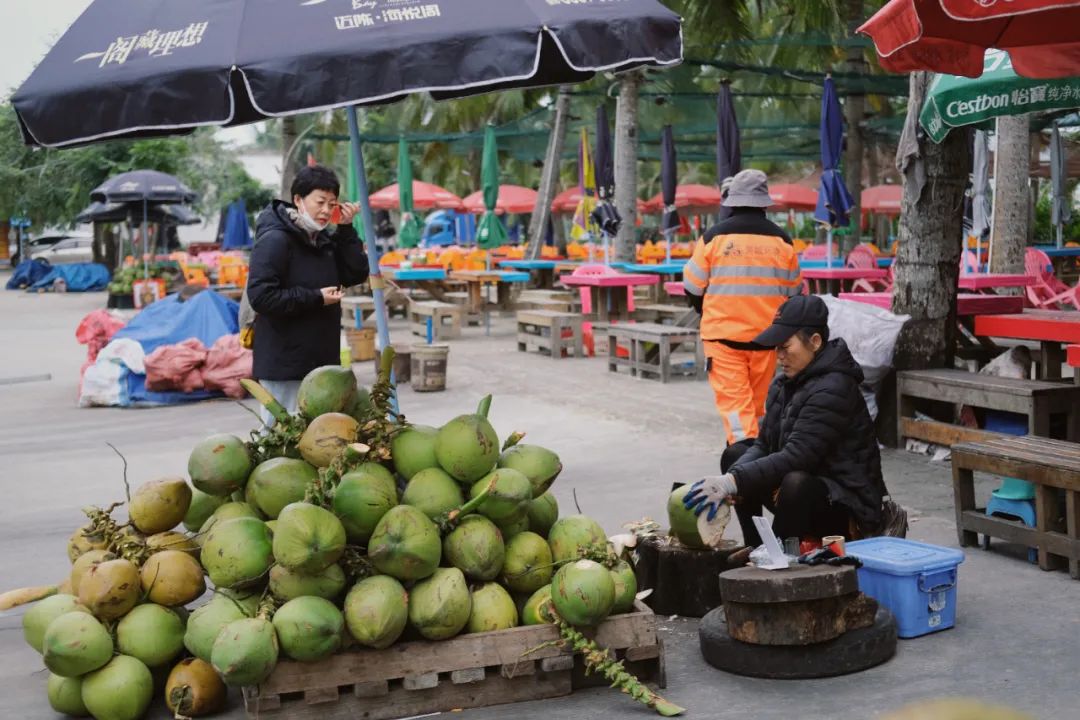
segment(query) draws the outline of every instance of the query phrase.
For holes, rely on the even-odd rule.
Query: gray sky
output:
[[[91,0],[37,0],[33,3],[28,3],[23,0],[0,0],[0,27],[6,29],[0,52],[0,98],[5,98],[26,79],[34,67],[55,41],[89,5]]]

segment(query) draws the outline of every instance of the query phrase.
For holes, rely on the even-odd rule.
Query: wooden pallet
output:
[[[559,638],[556,627],[544,625],[465,635],[443,642],[413,642],[398,644],[384,650],[349,650],[317,663],[280,662],[263,685],[243,689],[248,718],[303,720],[386,720],[415,715],[566,696],[576,688],[607,684],[602,678],[584,677],[582,660],[568,653],[561,645],[549,644]],[[663,645],[657,634],[656,616],[643,604],[637,601],[633,612],[610,617],[590,634],[643,680],[653,680],[665,688]]]
[[[565,356],[584,357],[583,332],[583,323],[582,316],[577,314],[539,310],[523,310],[518,312],[516,317],[518,330],[518,350],[522,352],[533,351],[547,354],[554,359],[560,359]]]
[[[345,296],[341,301],[342,318],[341,323],[343,328],[358,328],[363,327],[368,318],[374,314],[375,307],[373,298],[368,296]]]
[[[410,302],[408,311],[411,333],[425,338],[427,334],[427,323],[430,318],[432,324],[433,340],[438,341],[461,337],[463,308],[453,304],[436,301],[424,302]]]

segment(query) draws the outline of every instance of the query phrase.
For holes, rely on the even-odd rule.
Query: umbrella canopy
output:
[[[413,180],[411,163],[406,142],[402,137],[399,141],[398,164],[398,178],[399,200],[402,217],[398,231],[397,244],[398,248],[414,248],[418,246],[424,229],[415,214],[413,202]]]
[[[769,194],[774,203],[768,210],[782,210],[811,211],[816,210],[818,199],[818,194],[815,190],[801,185],[780,183],[782,184],[769,184]]]
[[[973,152],[972,197],[972,221],[971,234],[980,239],[989,232],[992,214],[992,206],[990,198],[989,165],[989,142],[987,132],[979,130],[975,132]]]
[[[230,204],[227,211],[225,224],[224,235],[222,242],[222,249],[227,250],[245,248],[252,246],[252,240],[245,201],[241,199]]]
[[[141,221],[143,212],[142,203],[111,203],[93,202],[76,216],[75,223],[119,223],[131,220]],[[147,212],[149,222],[179,225],[192,225],[200,223],[201,219],[188,208],[181,205],[155,205],[148,205]]]
[[[1063,225],[1071,221],[1071,199],[1067,188],[1068,176],[1066,169],[1067,158],[1056,121],[1052,127],[1050,150],[1051,184],[1052,192],[1051,220],[1056,229],[1056,245],[1061,248],[1062,240]]]
[[[580,131],[579,148],[579,189],[581,193],[579,201],[575,208],[571,230],[571,238],[576,241],[591,238],[593,233],[591,214],[596,205],[596,185],[595,170],[589,145],[587,128],[582,127]]]
[[[107,203],[118,203],[145,202],[159,204],[182,204],[194,202],[198,196],[181,181],[172,175],[152,170],[137,170],[113,176],[90,192],[91,201]]]
[[[596,120],[596,174],[598,203],[592,214],[593,219],[601,230],[606,244],[608,238],[617,234],[622,221],[618,211],[614,204],[615,181],[614,172],[614,159],[609,122],[605,105],[601,104],[597,107]]]
[[[302,0],[95,0],[54,46],[12,98],[27,143],[57,147],[119,137],[174,134],[205,125],[223,126],[338,107],[392,102],[410,93],[429,91],[438,98],[464,96],[491,90],[582,82],[597,72],[678,64],[682,56],[681,19],[656,0],[623,0],[617,3],[539,2],[527,0],[385,3]]]
[[[533,213],[537,202],[538,194],[535,190],[515,185],[497,185],[496,198],[493,209],[496,214],[515,213]],[[475,214],[484,213],[488,208],[485,197],[486,193],[486,182],[484,182],[485,189],[473,193],[464,198],[463,203],[466,211]],[[496,160],[495,168],[497,174],[498,168]],[[485,149],[488,143],[485,139]]]
[[[890,71],[899,73],[923,70],[978,78],[983,70],[983,53],[988,47],[1008,51],[1019,74],[1030,78],[1054,78],[1080,75],[1080,4],[1073,0],[1012,0],[1008,2],[960,0],[891,0],[857,30],[873,38],[882,67]]]
[[[1033,112],[1074,108],[1080,105],[1080,78],[1065,78],[1054,80],[1037,80],[1017,75],[1008,54],[998,49],[985,52],[983,73],[977,78],[943,74],[935,77],[927,93],[927,97],[919,118],[920,123],[934,142],[941,142],[952,128],[981,123],[997,117],[1019,115]]]
[[[737,174],[741,169],[740,131],[730,88],[730,82],[724,81],[721,85],[718,97],[717,110],[716,158],[717,168],[717,185],[721,186],[724,180]],[[720,214],[722,218],[730,215],[730,209],[721,207]]]
[[[476,235],[478,246],[484,249],[491,249],[499,247],[507,242],[507,231],[495,213],[502,194],[502,188],[499,184],[499,169],[496,139],[493,126],[486,127],[482,158],[482,189],[480,193],[483,203],[483,215],[478,223]],[[532,191],[533,198],[528,213],[535,205],[536,193]],[[525,212],[511,209],[510,212]],[[468,207],[469,198],[465,198]]]
[[[675,204],[677,185],[677,153],[673,137],[672,125],[664,125],[661,136],[661,177],[663,212],[661,227],[664,231],[674,231],[680,226],[680,218]]]
[[[864,214],[871,213],[893,217],[899,216],[901,211],[903,189],[901,185],[891,184],[870,186],[862,191],[860,206]]]
[[[463,210],[462,198],[439,186],[421,181],[412,180],[412,202],[414,210],[426,211],[436,209]],[[399,183],[393,183],[370,195],[371,208],[381,210],[396,210],[400,208]]]
[[[721,193],[717,187],[698,184],[687,184],[676,186],[674,206],[685,216],[711,214],[717,213],[721,205]],[[651,197],[647,204],[653,212],[662,212],[664,207],[663,193]]]
[[[854,203],[838,168],[843,150],[843,118],[832,77],[826,77],[821,107],[820,132],[822,172],[817,204],[814,214],[814,219],[830,227],[849,225],[849,211]]]

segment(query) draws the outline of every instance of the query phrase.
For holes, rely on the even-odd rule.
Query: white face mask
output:
[[[327,227],[328,223],[320,223],[307,213],[306,209],[302,202],[297,205],[298,212],[297,217],[297,222],[301,228],[311,233],[316,233],[321,231]]]

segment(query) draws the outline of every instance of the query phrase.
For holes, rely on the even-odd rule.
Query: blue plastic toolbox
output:
[[[859,589],[892,611],[897,621],[899,638],[912,638],[953,627],[956,617],[958,566],[964,559],[963,551],[899,538],[878,537],[847,543],[847,553],[860,559],[864,566],[858,570]]]

